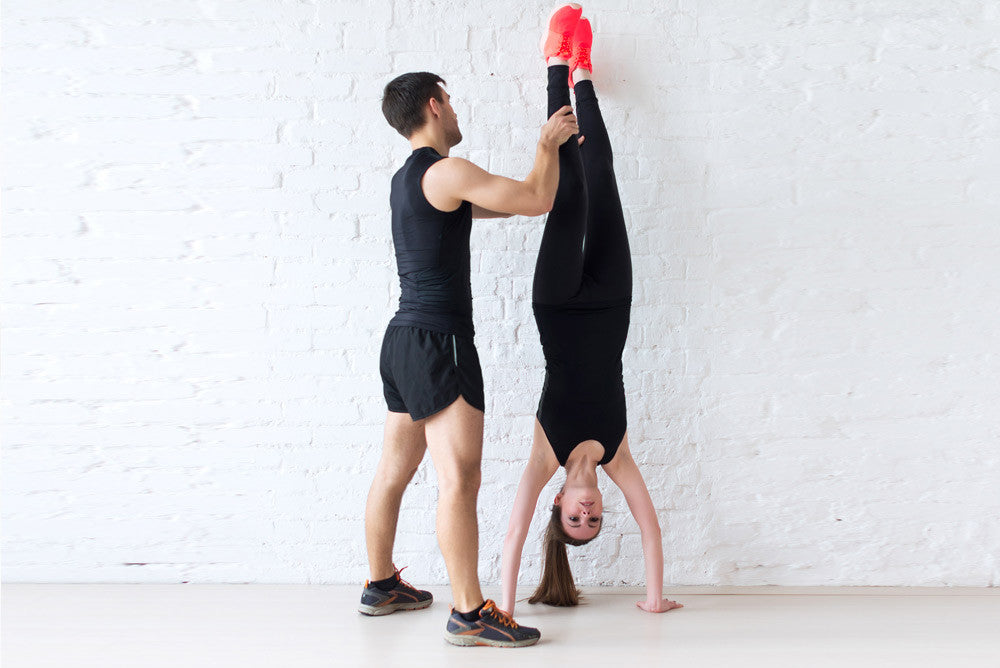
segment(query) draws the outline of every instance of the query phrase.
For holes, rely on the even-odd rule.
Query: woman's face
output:
[[[583,540],[591,540],[600,530],[602,522],[603,501],[601,491],[595,486],[587,487],[567,487],[555,497],[554,503],[560,507],[561,512],[562,526],[565,532],[574,539]]]

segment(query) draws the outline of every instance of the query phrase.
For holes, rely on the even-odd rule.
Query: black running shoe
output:
[[[538,629],[519,625],[506,613],[498,609],[492,600],[487,600],[480,611],[480,618],[472,622],[466,621],[461,614],[453,609],[446,628],[445,638],[449,643],[462,646],[485,645],[500,647],[522,647],[536,644],[541,636]]]
[[[396,581],[392,589],[386,591],[366,581],[358,611],[369,616],[380,616],[390,614],[398,610],[413,610],[425,608],[432,604],[433,598],[430,592],[417,589],[400,578],[401,569],[396,569],[393,577]]]

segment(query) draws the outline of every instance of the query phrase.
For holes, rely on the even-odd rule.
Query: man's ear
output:
[[[432,96],[429,101],[429,114],[435,117],[440,117],[442,112],[441,106],[437,99]]]

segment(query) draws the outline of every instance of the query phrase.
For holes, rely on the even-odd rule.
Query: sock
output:
[[[481,605],[469,612],[465,613],[460,612],[459,614],[463,617],[464,620],[470,622],[478,620],[480,616],[480,612],[485,604],[485,600]]]
[[[398,582],[396,575],[392,576],[392,577],[377,581],[370,582],[370,585],[382,590],[383,591],[389,591],[393,589]]]

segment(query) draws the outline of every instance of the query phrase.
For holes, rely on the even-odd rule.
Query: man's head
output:
[[[450,96],[441,85],[447,83],[436,74],[425,72],[415,72],[401,75],[389,82],[384,89],[382,104],[383,113],[390,125],[409,140],[415,132],[428,129],[441,136],[449,147],[458,144],[462,139],[462,135],[458,127],[457,116],[450,102]]]

